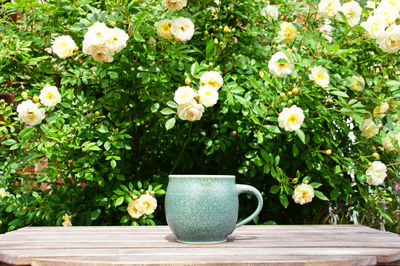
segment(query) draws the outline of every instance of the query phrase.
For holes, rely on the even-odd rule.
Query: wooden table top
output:
[[[184,244],[176,242],[175,237],[167,226],[128,227],[124,226],[82,227],[77,226],[69,227],[28,227],[0,235],[0,262],[11,264],[24,265],[106,265],[150,264],[157,265],[163,264],[184,265],[202,264],[206,263],[224,265],[242,264],[251,265],[360,265],[391,264],[400,265],[400,237],[393,233],[385,232],[358,225],[277,225],[275,226],[242,226],[229,236],[227,243],[208,245],[198,245]]]

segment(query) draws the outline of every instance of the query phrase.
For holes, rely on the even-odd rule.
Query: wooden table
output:
[[[244,226],[239,228],[229,237],[229,241],[223,244],[205,245],[194,245],[182,244],[175,241],[175,237],[167,226],[131,227],[77,227],[28,227],[0,235],[0,261],[4,263],[23,265],[116,265],[139,264],[176,264],[186,265],[212,263],[222,265],[242,264],[251,265],[259,264],[268,265],[358,265],[390,264],[400,265],[400,237],[395,234],[357,225],[281,225],[279,226]]]

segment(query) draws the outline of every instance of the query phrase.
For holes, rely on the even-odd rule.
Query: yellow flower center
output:
[[[37,117],[36,116],[35,112],[31,111],[29,111],[28,110],[27,115],[31,120],[33,120]]]
[[[217,88],[217,81],[215,79],[211,78],[208,82],[208,84],[215,88],[216,86]]]
[[[167,24],[166,23],[163,27],[164,32],[165,31],[169,31],[170,29],[169,25]]]
[[[295,123],[297,120],[297,118],[295,114],[293,114],[289,117],[288,122],[291,123]]]
[[[49,92],[48,92],[46,96],[47,99],[50,100],[51,100],[55,97],[53,93]]]
[[[302,191],[301,193],[301,197],[304,199],[308,194],[308,192],[306,191]]]
[[[185,32],[186,28],[183,26],[179,27],[181,28],[182,32]]]
[[[286,66],[286,64],[279,63],[278,66],[280,69],[287,67]]]
[[[99,39],[102,35],[102,33],[101,32],[97,32],[96,35]]]
[[[149,201],[144,201],[143,204],[144,205],[146,209],[150,209],[151,207],[151,203],[147,202]]]
[[[290,28],[286,28],[284,31],[284,35],[287,37],[289,37],[293,35],[293,30]]]
[[[324,74],[322,73],[318,73],[317,75],[317,79],[320,80],[320,79],[324,79]]]

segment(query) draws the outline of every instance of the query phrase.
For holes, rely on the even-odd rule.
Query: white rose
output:
[[[294,131],[300,128],[305,118],[303,110],[295,105],[294,105],[289,108],[284,108],[278,117],[279,127],[283,128],[287,131]]]
[[[383,102],[382,105],[378,106],[375,107],[373,111],[373,115],[376,116],[378,116],[382,118],[385,116],[385,113],[389,108],[390,107],[388,103],[387,102]]]
[[[94,60],[98,62],[105,62],[109,63],[113,61],[114,52],[109,49],[106,45],[92,45],[91,48],[91,55]]]
[[[294,193],[292,197],[295,202],[302,205],[307,203],[311,202],[314,196],[314,190],[312,186],[308,184],[301,184],[295,187]]]
[[[380,161],[376,161],[372,163],[372,164],[367,170],[366,172],[367,178],[366,182],[370,185],[379,185],[383,183],[387,174],[386,175],[387,167]]]
[[[73,226],[72,225],[71,221],[65,221],[62,223],[62,226],[67,227]]]
[[[291,74],[294,68],[294,65],[285,54],[281,51],[276,53],[275,53],[271,58],[268,64],[268,66],[270,73],[279,77],[285,77],[290,74]],[[286,61],[287,62],[277,62],[282,59]]]
[[[384,19],[386,23],[390,25],[395,23],[395,22],[399,15],[399,12],[393,5],[383,2],[382,1],[374,11],[374,15]]]
[[[342,11],[346,18],[349,24],[349,25],[354,26],[358,24],[359,23],[362,11],[362,9],[358,2],[354,1],[352,1],[350,2],[344,3],[340,9],[338,10]],[[338,13],[337,17],[340,21],[341,19],[341,17]]]
[[[278,35],[279,37],[283,37],[286,38],[281,41],[286,43],[294,41],[296,37],[297,33],[297,28],[291,23],[286,22],[282,22],[280,25],[280,32],[279,30]]]
[[[128,34],[123,30],[118,28],[112,28],[114,29],[110,29],[109,34],[106,38],[106,40],[105,44],[108,48],[111,51],[115,53],[119,52],[124,48],[126,47],[126,43],[129,38]]]
[[[362,91],[365,85],[365,82],[363,77],[359,76],[353,76],[354,81],[350,87],[351,90],[359,92]]]
[[[49,107],[55,106],[56,105],[61,102],[61,96],[56,86],[50,86],[48,83],[40,92],[39,98],[41,103],[46,106]]]
[[[133,200],[133,201],[129,203],[127,209],[128,213],[132,218],[137,219],[141,217],[144,213],[143,214],[143,209],[141,210],[138,209],[136,205],[136,200]]]
[[[360,127],[360,129],[362,132],[361,136],[368,138],[370,138],[378,134],[379,132],[379,126],[377,126],[371,118],[367,118],[369,119],[365,119]]]
[[[57,56],[63,59],[64,59],[73,55],[73,52],[77,50],[78,48],[74,41],[71,37],[67,35],[63,35],[56,38],[53,43],[51,48],[53,52],[57,54]]]
[[[135,199],[135,204],[136,210],[140,213],[148,215],[153,213],[155,210],[157,206],[157,201],[154,197],[149,194],[142,194],[136,201]]]
[[[388,133],[385,137],[382,138],[382,142],[384,149],[388,151],[392,151],[396,150],[396,149],[393,144],[393,139],[395,139],[396,140],[398,145],[400,145],[400,133],[393,135]]]
[[[331,23],[330,19],[325,19],[323,26],[320,28],[319,29],[321,32],[322,37],[323,37],[330,43],[331,43],[333,39],[331,35],[333,30],[334,30],[334,27],[330,25]]]
[[[385,52],[391,53],[395,53],[399,51],[400,49],[400,25],[392,24],[394,25],[389,26],[381,37],[377,39],[377,42],[382,50]]]
[[[91,26],[89,27],[84,37],[84,42],[94,45],[103,45],[107,40],[109,38],[111,29],[107,27],[104,23],[96,22]],[[91,52],[86,53],[91,55]]]
[[[198,92],[199,96],[199,99],[200,103],[206,107],[211,107],[215,105],[217,103],[218,99],[218,92],[215,88],[210,85],[203,85],[205,86],[201,86]]]
[[[267,18],[268,19],[273,20],[277,20],[279,15],[279,11],[277,6],[275,5],[269,5],[265,7],[261,10],[261,15]]]
[[[183,9],[187,4],[187,0],[163,0],[162,3],[163,5],[171,11],[175,11]]]
[[[360,24],[366,31],[368,36],[375,39],[381,38],[385,33],[385,28],[389,25],[383,17],[376,15],[372,16],[369,16],[367,20],[368,21],[363,22]]]
[[[3,198],[11,196],[9,195],[11,194],[4,189],[5,188],[0,188],[0,197]]]
[[[376,6],[375,1],[367,1],[366,7],[371,9],[375,9]]]
[[[218,72],[214,71],[206,71],[208,72],[204,72],[200,78],[200,85],[202,86],[206,85],[210,85],[216,89],[217,90],[219,90],[223,85],[223,79],[221,75]]]
[[[192,102],[187,103],[183,105],[178,105],[177,111],[178,111],[179,118],[183,120],[193,121],[200,120],[204,112],[204,108],[202,104],[198,104],[194,99]]]
[[[391,6],[399,12],[400,12],[400,1],[398,0],[382,0],[382,2],[381,3],[386,5],[390,5]],[[369,0],[368,2],[370,2]]]
[[[325,19],[324,22],[323,26],[319,29],[320,31],[331,32],[335,29],[333,28],[335,27],[331,26],[331,20],[329,19]]]
[[[187,41],[191,39],[194,34],[195,28],[194,30],[194,26],[193,22],[188,18],[181,17],[174,19],[173,19],[171,23],[171,31],[175,38],[181,41]]]
[[[45,117],[45,109],[43,108],[38,108],[37,105],[30,100],[28,100],[23,102],[17,106],[18,117],[25,123],[30,126],[34,126],[40,124]]]
[[[169,38],[172,36],[171,27],[171,20],[167,19],[165,19],[156,23],[156,27],[158,35],[164,38]]]
[[[330,79],[330,77],[327,70],[323,67],[321,66],[317,66],[311,69],[311,74],[309,74],[309,79],[314,81],[317,85],[322,87],[324,88],[328,87]]]
[[[188,86],[181,86],[183,87],[179,87],[175,92],[174,97],[174,101],[179,105],[185,104],[191,102],[196,95],[195,91],[190,87]]]
[[[340,1],[338,0],[321,0],[321,1],[318,5],[318,14],[319,12],[320,16],[325,17],[332,18],[336,16],[341,6]]]

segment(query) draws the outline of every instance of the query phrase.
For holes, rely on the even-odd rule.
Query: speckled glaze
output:
[[[204,244],[225,242],[228,235],[232,233],[234,229],[252,220],[261,210],[263,201],[260,192],[252,186],[235,184],[235,176],[189,175],[170,175],[166,193],[165,204],[165,210],[167,222],[179,242],[200,244]],[[253,193],[257,198],[259,203],[255,212],[250,216],[238,224],[237,223],[239,204],[238,195],[247,192]]]

